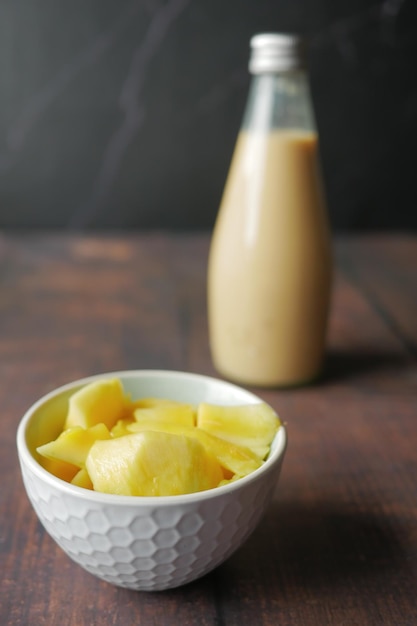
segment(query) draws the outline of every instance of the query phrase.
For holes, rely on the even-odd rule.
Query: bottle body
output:
[[[320,372],[323,358],[331,287],[331,250],[329,229],[319,169],[317,135],[309,113],[301,121],[277,122],[277,101],[283,105],[282,86],[276,76],[258,76],[249,99],[246,118],[238,137],[211,243],[208,271],[208,312],[210,345],[214,365],[221,374],[240,383],[264,386],[288,386],[302,384],[314,379]],[[290,90],[301,78],[286,76],[284,83]],[[306,99],[297,99],[300,110],[304,110]],[[289,115],[293,115],[294,107],[289,106]],[[263,100],[258,94],[264,89]]]

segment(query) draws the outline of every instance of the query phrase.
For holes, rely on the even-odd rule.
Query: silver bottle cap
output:
[[[288,71],[304,67],[304,43],[301,37],[291,34],[267,33],[254,35],[250,41],[251,49],[251,54],[249,64],[249,71],[254,74],[283,71]]]

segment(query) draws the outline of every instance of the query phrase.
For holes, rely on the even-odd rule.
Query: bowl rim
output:
[[[46,470],[34,457],[27,444],[26,435],[27,429],[33,415],[44,403],[70,390],[96,380],[106,378],[173,378],[178,378],[218,384],[223,387],[244,394],[248,399],[254,402],[264,402],[260,396],[234,383],[207,375],[176,370],[138,369],[134,370],[120,370],[87,376],[62,385],[46,393],[31,405],[24,414],[17,427],[16,440],[19,461],[41,480],[64,494],[103,505],[146,506],[174,506],[214,499],[239,490],[258,479],[278,463],[282,462],[288,440],[286,427],[282,421],[274,440],[274,444],[270,454],[261,466],[249,474],[235,481],[212,489],[186,494],[167,496],[133,496],[103,493],[73,485],[55,476]]]

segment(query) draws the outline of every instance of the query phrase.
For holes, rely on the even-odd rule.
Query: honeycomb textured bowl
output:
[[[268,458],[258,470],[240,480],[212,490],[179,496],[161,497],[137,497],[102,494],[74,486],[53,476],[40,465],[37,459],[36,447],[57,436],[63,425],[68,398],[81,385],[103,377],[119,377],[132,397],[159,396],[197,404],[202,401],[224,404],[254,403],[260,401],[257,396],[230,383],[195,374],[147,370],[109,373],[83,379],[56,389],[36,402],[22,418],[17,434],[17,445],[23,480],[29,500],[45,529],[68,556],[90,573],[114,585],[137,590],[157,591],[179,586],[201,577],[224,561],[243,543],[256,527],[269,504],[277,483],[286,447],[286,432],[283,425],[278,431]]]

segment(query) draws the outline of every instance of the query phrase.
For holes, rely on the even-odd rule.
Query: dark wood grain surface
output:
[[[280,483],[273,504],[255,533],[223,566],[196,582],[170,592],[142,593],[120,589],[98,580],[70,561],[46,534],[38,522],[23,490],[16,453],[15,434],[20,417],[35,399],[59,385],[90,374],[132,368],[170,368],[215,375],[210,359],[206,323],[205,276],[209,236],[155,233],[148,235],[83,236],[44,234],[0,234],[0,625],[69,625],[219,626],[416,625],[417,617],[417,238],[406,236],[380,236],[339,239],[335,244],[337,266],[325,372],[318,384],[298,390],[260,390],[288,424],[289,444]]]

